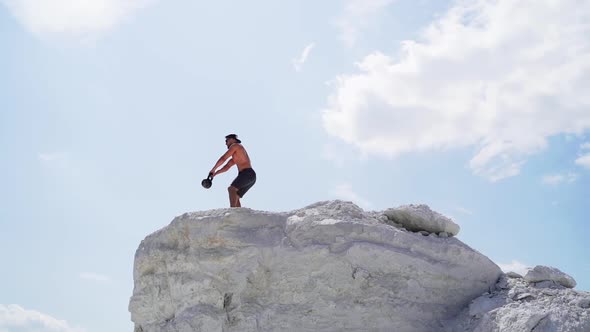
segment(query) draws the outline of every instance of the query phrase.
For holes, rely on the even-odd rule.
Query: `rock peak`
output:
[[[378,330],[427,331],[440,329],[442,322],[449,317],[457,314],[474,298],[494,285],[501,272],[493,262],[455,238],[445,237],[423,229],[418,232],[409,230],[383,212],[367,212],[351,202],[339,201],[323,201],[289,212],[277,213],[244,209],[220,209],[183,214],[173,220],[171,224],[143,239],[136,254],[134,270],[135,287],[129,306],[137,331],[276,331],[280,330],[329,331],[348,329],[361,331]],[[441,217],[437,213],[414,215],[410,208],[404,211],[405,221],[420,217],[422,223]],[[425,211],[428,207],[420,206],[416,211]]]

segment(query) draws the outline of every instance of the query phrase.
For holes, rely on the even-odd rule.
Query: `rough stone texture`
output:
[[[515,272],[511,271],[507,272],[506,275],[510,278],[523,278],[522,275],[519,274]]]
[[[576,285],[576,281],[570,276],[556,268],[537,265],[524,276],[524,279],[530,283],[535,283],[539,282],[552,281],[557,283],[565,287],[570,288],[574,288]]]
[[[590,308],[590,294],[587,295],[589,296],[582,298],[578,299],[577,302],[576,302],[579,307],[584,308]]]
[[[350,202],[331,201],[317,203],[302,209],[286,213],[254,211],[246,208],[214,210],[185,214],[174,219],[170,225],[148,236],[141,243],[136,253],[134,269],[134,290],[128,307],[137,332],[256,331],[440,331],[445,321],[455,316],[476,297],[493,287],[501,273],[498,266],[457,239],[425,236],[388,225],[380,213],[366,212]],[[458,228],[454,231],[445,227],[445,231],[456,235]]]
[[[584,307],[586,300],[590,298],[590,293],[572,290],[557,284],[551,289],[539,288],[519,278],[508,278],[508,289],[496,286],[492,292],[488,292],[472,301],[468,308],[453,320],[446,322],[443,331],[450,332],[550,332],[590,332],[590,309]]]
[[[389,209],[383,212],[392,222],[399,224],[403,227],[411,231],[417,232],[424,231],[438,234],[444,232],[446,236],[453,236],[459,234],[460,227],[450,219],[437,212],[433,211],[426,205],[420,204],[422,205],[406,205],[395,208]]]
[[[496,288],[503,289],[508,289],[509,287],[508,279],[509,277],[505,274],[503,275],[501,275],[497,283],[496,284]]]

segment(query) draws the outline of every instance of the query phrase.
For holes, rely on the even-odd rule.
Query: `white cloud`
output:
[[[43,313],[37,311],[25,309],[18,305],[14,304],[4,305],[0,303],[0,330],[5,329],[11,330],[17,328],[23,332],[36,332],[41,331],[64,332],[84,332],[84,329],[71,327],[65,320],[60,320]]]
[[[372,205],[369,200],[364,198],[355,192],[350,184],[341,184],[336,187],[331,193],[340,199],[350,201],[364,208],[368,208]]]
[[[332,82],[334,90],[322,115],[324,128],[330,134],[356,147],[364,153],[392,157],[408,152],[474,147],[476,151],[469,164],[472,171],[493,181],[516,175],[531,154],[538,153],[546,147],[548,137],[561,134],[581,134],[590,128],[590,43],[590,2],[573,0],[554,1],[550,0],[478,0],[459,2],[444,15],[425,29],[421,41],[404,41],[399,55],[391,56],[376,52],[365,57],[358,65],[359,73],[339,76]]]
[[[78,36],[105,32],[113,28],[135,11],[148,5],[154,0],[0,0],[24,26],[32,32],[39,35],[54,34]]]
[[[108,276],[101,274],[90,272],[83,272],[79,275],[81,279],[97,282],[104,283],[111,282],[111,278]]]
[[[576,164],[583,167],[590,169],[590,154],[585,150],[590,150],[590,142],[587,142],[580,145],[580,150],[581,152],[579,156],[575,161]]]
[[[570,183],[572,183],[576,181],[578,177],[579,176],[575,173],[570,173],[572,172],[565,174],[561,174],[547,175],[543,176],[542,181],[544,184],[553,185],[557,185],[565,182]]]
[[[586,154],[588,155],[579,156],[581,157],[577,158],[575,162],[576,164],[586,168],[590,169],[590,154]]]
[[[291,60],[296,71],[299,72],[301,71],[304,63],[306,62],[309,55],[311,51],[314,47],[314,43],[310,43],[312,44],[307,45],[302,52],[302,53],[299,58]]]
[[[497,264],[501,269],[504,273],[511,272],[515,272],[523,276],[532,268],[518,261],[512,259],[511,263],[505,264]]]
[[[348,47],[353,47],[359,37],[361,30],[367,27],[374,20],[376,15],[386,7],[396,0],[347,0],[343,13],[340,17],[336,19],[335,24],[340,30],[340,38]]]

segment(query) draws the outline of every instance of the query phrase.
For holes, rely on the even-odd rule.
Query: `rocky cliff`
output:
[[[137,250],[134,269],[135,286],[129,307],[136,332],[217,331],[426,331],[461,330],[500,331],[499,316],[490,314],[508,304],[508,299],[472,304],[481,297],[498,298],[508,291],[498,281],[507,279],[494,263],[453,236],[459,232],[459,225],[423,205],[411,205],[379,212],[366,212],[350,202],[330,201],[317,203],[299,210],[283,213],[256,211],[244,208],[212,210],[185,214],[174,219],[171,224],[145,238]],[[587,314],[587,309],[578,306],[582,312]]]

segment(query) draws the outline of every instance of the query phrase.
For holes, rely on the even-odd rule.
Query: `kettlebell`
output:
[[[203,179],[201,183],[202,185],[205,189],[209,189],[212,185],[212,181],[213,177],[212,173],[209,173],[208,177],[205,179]]]

